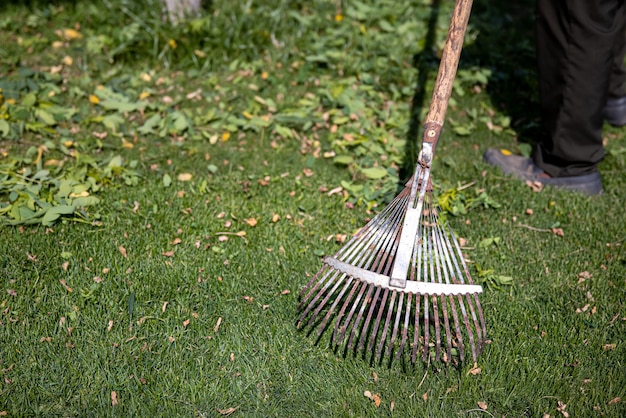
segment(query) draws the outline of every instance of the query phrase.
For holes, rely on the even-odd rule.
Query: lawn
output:
[[[461,237],[473,277],[486,290],[481,296],[490,341],[476,363],[447,366],[438,363],[372,362],[368,356],[344,354],[329,347],[330,332],[319,341],[295,327],[299,292],[321,266],[321,257],[336,252],[347,239],[395,196],[411,172],[453,2],[449,1],[338,0],[241,2],[213,0],[202,13],[174,27],[164,23],[157,0],[11,1],[0,12],[0,387],[0,416],[258,416],[539,417],[626,416],[626,391],[626,131],[605,125],[606,158],[600,166],[606,192],[595,198],[525,185],[481,163],[485,148],[497,146],[526,154],[539,127],[532,36],[533,1],[508,6],[487,0],[475,1],[460,68],[433,169],[435,192],[456,235]]]

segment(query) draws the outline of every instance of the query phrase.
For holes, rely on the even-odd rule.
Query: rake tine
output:
[[[318,337],[323,332],[334,311],[336,307],[342,299],[344,294],[350,285],[354,280],[353,276],[348,276],[349,278],[344,286],[340,292],[334,300],[334,301],[321,323],[318,327]],[[327,300],[327,299],[321,304],[323,305]],[[329,295],[330,296],[332,295],[332,291]]]
[[[337,319],[335,323],[335,327],[333,333],[333,337],[332,341],[338,344],[338,334],[340,329],[341,321],[345,313],[345,311],[352,300],[356,291],[361,283],[357,280],[353,283],[351,291],[345,300],[337,316]],[[354,308],[354,304],[352,304],[353,308],[350,312],[353,312]],[[342,334],[345,332],[342,328],[341,333]]]
[[[391,337],[387,351],[385,355],[386,357],[390,357],[393,350],[399,329],[400,319],[402,315],[402,311],[404,302],[405,294],[401,292],[396,292],[400,295],[396,312],[396,316]]]
[[[333,282],[340,273],[339,271],[333,270],[324,265],[323,269],[318,274],[325,270],[327,271],[311,290],[303,301],[299,306],[304,307],[306,304],[306,309],[302,313],[298,321],[298,325],[303,321],[311,310],[315,305],[317,301],[326,291],[333,283]],[[308,304],[306,303],[308,298],[315,292],[324,281],[326,281],[326,283],[323,287]]]
[[[413,294],[408,292],[407,297],[405,316],[401,336],[401,340],[399,348],[397,354],[396,359],[400,359],[408,337],[408,331],[410,320],[411,308],[412,302],[412,298]]]
[[[384,308],[386,304],[390,291],[389,289],[384,289],[383,296],[374,324],[374,325],[370,334],[370,339],[368,343],[367,352],[371,352],[377,336],[382,316],[384,312]],[[392,294],[396,292],[391,291]]]
[[[429,354],[429,338],[430,330],[428,302],[429,295],[425,293],[424,298],[424,345],[422,359],[425,363]]]
[[[439,228],[434,227],[432,231],[435,251],[439,256],[434,258],[437,270],[437,278],[439,283],[443,283],[442,276],[442,270],[444,270],[444,275],[448,276],[444,264],[440,257],[443,252],[441,238],[439,234]],[[446,337],[447,349],[446,347],[447,360],[451,360],[452,356],[451,357],[452,340],[449,322],[447,304],[445,295],[441,295],[441,300],[444,323],[446,333]],[[438,223],[433,220],[437,216],[435,210],[431,210],[431,219],[435,225]],[[445,282],[448,282],[447,277]]]
[[[396,298],[399,292],[393,291],[391,293],[391,299],[389,305],[387,309],[387,314],[384,327],[383,328],[378,347],[376,351],[376,358],[382,359],[381,356],[382,350],[386,341],[387,331],[388,333],[390,321],[394,311],[394,307]],[[391,348],[391,342],[390,345]]]
[[[339,336],[335,341],[337,345],[341,344],[345,337],[346,332],[356,310],[368,286],[365,282],[361,284],[361,289],[358,294],[356,298],[352,304],[352,307],[347,316],[344,322],[340,328],[341,331]],[[339,321],[336,322],[339,323]]]
[[[361,319],[369,301],[371,301],[372,295],[373,290],[374,292],[374,285],[372,284],[367,285],[368,290],[367,294],[364,299],[354,324],[352,328],[348,342],[348,349],[353,349],[353,342],[354,338],[357,333]]]
[[[415,299],[416,307],[415,307],[414,330],[414,336],[413,347],[412,351],[411,358],[412,363],[415,363],[417,358],[417,353],[419,348],[420,328],[420,321],[419,321],[421,297],[418,294]]]
[[[440,236],[440,242],[446,244],[441,246],[445,261],[444,268],[444,276],[447,284],[451,282],[456,283],[455,274],[450,255],[451,249],[450,243],[444,230],[438,227],[438,233]],[[449,295],[450,306],[452,310],[456,336],[458,343],[459,356],[461,363],[464,359],[464,347],[462,335],[457,312],[453,296]],[[473,336],[468,325],[468,333],[472,350],[474,350]],[[467,323],[467,319],[462,299],[459,299],[462,312],[463,313],[465,322]]]
[[[322,310],[328,301],[337,289],[347,276],[346,274],[342,273],[340,279],[336,281],[334,286],[331,289],[326,295],[322,301],[314,311],[307,325],[308,327],[312,326],[321,310]],[[316,296],[307,309],[315,305],[323,293],[321,292]]]
[[[358,345],[357,350],[360,351],[364,348],[364,344],[368,334],[369,325],[372,316],[378,303],[378,302],[382,288],[378,287],[375,287],[376,289],[374,296],[370,303],[370,308],[366,317],[366,319],[360,336]]]

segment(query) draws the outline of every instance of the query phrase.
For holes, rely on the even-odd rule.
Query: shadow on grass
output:
[[[533,142],[539,133],[538,89],[537,87],[534,40],[534,0],[525,0],[513,3],[490,0],[475,0],[469,22],[478,35],[474,42],[464,47],[459,64],[459,69],[476,67],[487,68],[492,71],[486,91],[494,108],[511,118],[511,127],[517,132],[519,142]],[[430,97],[426,95],[425,87],[428,80],[437,74],[440,59],[436,56],[435,46],[437,21],[440,13],[440,0],[433,0],[428,24],[428,30],[424,48],[414,57],[413,64],[418,73],[411,109],[411,115],[407,137],[408,142],[400,174],[401,183],[398,188],[404,187],[404,182],[413,174],[418,153],[421,148],[421,138],[423,122],[420,117],[424,109],[430,107]]]

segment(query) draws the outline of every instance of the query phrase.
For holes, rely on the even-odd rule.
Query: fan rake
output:
[[[334,322],[331,343],[337,347],[344,346],[345,351],[363,352],[364,356],[371,355],[371,360],[400,359],[404,352],[409,352],[411,362],[415,363],[420,356],[423,362],[432,360],[458,364],[467,358],[467,344],[474,362],[485,346],[486,328],[478,295],[482,292],[482,287],[473,283],[458,241],[451,228],[440,220],[436,200],[433,196],[430,170],[435,148],[441,132],[471,8],[472,0],[457,0],[453,13],[425,126],[422,146],[413,178],[390,204],[352,237],[348,243],[333,256],[324,258],[324,265],[301,292],[297,327],[315,329],[319,338]]]

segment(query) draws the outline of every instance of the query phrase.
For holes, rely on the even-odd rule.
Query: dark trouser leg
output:
[[[579,176],[593,172],[604,156],[602,141],[603,109],[608,97],[615,46],[619,36],[623,38],[624,0],[537,0],[537,52],[541,110],[546,136],[536,148],[533,157],[537,165],[553,177]]]
[[[625,36],[619,36],[614,46],[613,53],[613,61],[612,72],[610,81],[609,94],[609,98],[619,98],[626,95],[626,69],[624,63],[626,55],[626,17],[621,21],[622,27],[621,31]],[[623,6],[623,13],[626,14],[626,6]]]

